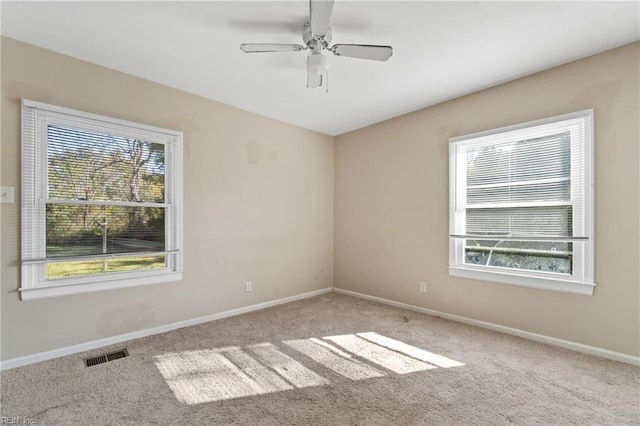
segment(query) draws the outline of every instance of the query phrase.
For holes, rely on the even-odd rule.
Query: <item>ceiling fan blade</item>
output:
[[[260,43],[244,43],[240,45],[240,49],[246,53],[253,53],[276,52],[299,51],[305,50],[307,48],[297,44],[282,44]]]
[[[350,44],[336,44],[329,49],[336,55],[340,56],[381,61],[386,61],[393,55],[393,50],[391,46],[370,45]]]
[[[310,0],[310,29],[313,34],[320,37],[324,37],[329,32],[329,26],[334,0]]]

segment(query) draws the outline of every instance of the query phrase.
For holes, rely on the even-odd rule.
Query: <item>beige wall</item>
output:
[[[286,124],[6,38],[2,38],[2,102],[1,185],[16,187],[16,204],[1,204],[1,359],[5,360],[264,302],[333,286],[333,138]],[[185,144],[184,233],[185,270],[183,282],[24,302],[19,301],[20,177],[19,108],[22,97],[81,110],[183,131]],[[244,293],[245,280],[254,281],[253,293]],[[313,275],[322,270],[318,280]]]
[[[1,358],[6,360],[333,286],[638,356],[640,353],[640,257],[639,44],[630,45],[334,138],[325,136],[2,37],[2,122],[0,160],[2,186],[16,187],[16,204],[0,204],[1,320]],[[185,273],[183,282],[25,302],[19,302],[19,101],[21,97],[183,131],[185,143]],[[596,249],[596,291],[592,298],[449,277],[446,268],[448,260],[448,137],[456,136],[587,108],[595,109]],[[418,281],[428,281],[428,294],[418,293]],[[254,292],[244,293],[245,280],[254,281]]]
[[[635,43],[340,136],[335,139],[335,197],[334,286],[346,289],[636,356],[640,355],[639,194],[639,62],[639,44]],[[448,141],[451,137],[576,111],[593,107],[595,116],[595,274],[597,286],[593,296],[581,296],[451,277],[448,273]],[[428,281],[428,294],[418,293],[418,281]]]

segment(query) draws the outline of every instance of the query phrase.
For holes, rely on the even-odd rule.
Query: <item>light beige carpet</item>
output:
[[[498,333],[339,294],[330,294],[129,342],[111,347],[1,372],[1,413],[4,418],[31,420],[38,425],[198,424],[349,425],[418,425],[555,424],[606,425],[640,424],[640,368],[568,351]],[[126,347],[131,356],[86,368],[82,358]]]

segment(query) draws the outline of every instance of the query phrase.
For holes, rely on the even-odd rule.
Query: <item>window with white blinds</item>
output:
[[[182,133],[77,111],[27,100],[22,100],[22,273],[21,296],[23,300],[179,280],[182,273]]]
[[[593,294],[593,246],[592,131],[593,111],[588,110],[534,122],[450,139],[450,274],[465,277],[589,295]]]

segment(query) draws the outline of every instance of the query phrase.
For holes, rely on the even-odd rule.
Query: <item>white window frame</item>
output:
[[[593,111],[590,109],[520,124],[452,138],[449,141],[449,181],[450,185],[449,214],[450,231],[449,252],[449,275],[459,277],[585,295],[592,295],[595,287],[594,278],[593,183]],[[573,245],[573,273],[569,274],[525,270],[465,263],[465,235],[466,194],[466,165],[461,163],[467,159],[456,154],[461,146],[480,146],[509,141],[516,141],[567,130],[571,131],[571,138],[582,136],[582,144],[575,153],[572,142],[571,161],[571,201],[578,199],[584,200],[584,219],[573,223],[583,227],[578,230],[587,239]],[[583,162],[584,177],[575,176],[575,161]],[[575,217],[577,209],[573,209]]]
[[[47,104],[22,98],[22,126],[21,131],[22,149],[22,273],[20,291],[22,301],[28,300],[162,283],[182,280],[183,271],[182,204],[182,164],[183,132],[165,129]],[[46,259],[46,235],[47,171],[47,127],[50,123],[132,138],[163,144],[171,155],[167,156],[165,166],[167,173],[165,180],[165,251],[151,254],[165,254],[167,263],[164,268],[98,274],[49,280],[45,278],[46,266],[51,259]]]

